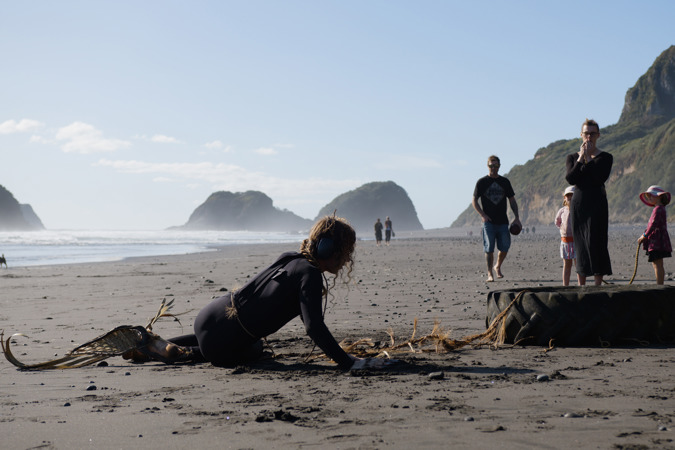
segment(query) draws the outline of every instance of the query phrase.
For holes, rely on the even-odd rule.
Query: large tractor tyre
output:
[[[553,345],[568,346],[599,346],[629,344],[655,345],[675,342],[675,287],[650,285],[552,287],[493,291],[488,295],[486,326],[490,325],[497,316],[522,292],[521,296],[509,310],[503,320],[505,331],[505,343],[516,343],[522,345],[548,345],[553,338]]]

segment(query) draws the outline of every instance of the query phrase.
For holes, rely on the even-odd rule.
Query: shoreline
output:
[[[402,363],[380,372],[343,373],[325,359],[306,360],[313,346],[298,318],[267,339],[277,357],[234,369],[217,368],[207,364],[169,366],[160,363],[134,364],[117,357],[106,360],[107,365],[55,371],[23,372],[0,359],[0,402],[4,406],[0,430],[7,448],[128,448],[134,446],[149,448],[222,448],[225,432],[229,448],[409,448],[456,448],[517,447],[558,448],[674,447],[675,417],[672,406],[675,356],[670,346],[554,348],[548,351],[540,347],[465,348],[447,353],[408,352],[395,355]],[[152,329],[165,339],[190,332],[197,311],[221,294],[242,285],[284,251],[297,250],[298,243],[228,245],[215,252],[134,258],[116,262],[32,267],[22,271],[0,271],[0,326],[6,337],[19,331],[29,336],[14,339],[13,353],[26,363],[46,361],[120,325],[146,325],[164,299],[174,299],[180,322],[161,320]],[[373,241],[358,241],[350,287],[337,286],[329,297],[325,321],[337,340],[365,338],[388,342],[390,329],[398,340],[410,338],[417,319],[417,335],[429,334],[436,321],[456,339],[485,330],[486,296],[492,290],[560,285],[562,265],[558,252],[559,240],[543,234],[517,236],[503,268],[506,278],[487,284],[480,236],[396,238],[389,247],[376,247]],[[609,240],[614,273],[609,281],[626,284],[632,273],[635,248],[630,230]],[[653,283],[653,271],[642,254],[635,283]],[[672,273],[674,263],[668,260],[665,271]],[[547,375],[548,381],[538,381],[537,375]]]
[[[214,241],[199,243],[179,240],[172,243],[162,244],[139,241],[134,246],[144,248],[140,255],[132,254],[139,253],[138,248],[131,250],[108,250],[108,246],[95,243],[90,245],[82,244],[75,246],[78,250],[87,249],[94,252],[98,248],[99,255],[81,257],[78,253],[70,256],[53,253],[60,245],[21,244],[23,248],[37,248],[44,247],[48,253],[46,257],[56,261],[49,263],[16,263],[16,256],[10,251],[4,250],[9,262],[9,268],[17,268],[47,266],[69,264],[89,264],[124,261],[129,258],[139,258],[159,256],[179,256],[184,254],[203,253],[234,245],[276,244],[298,242],[298,247],[304,236],[297,235],[297,242],[294,235],[288,235],[293,236],[293,240],[275,240],[256,242],[242,242],[218,243]],[[401,231],[392,241],[427,239],[439,239],[470,238],[481,234],[480,226],[470,227],[465,226],[454,228],[449,227],[433,229],[410,231]],[[539,232],[530,234],[528,227],[514,240],[532,238],[539,236],[555,236],[558,231],[554,225],[543,225],[538,228]],[[633,233],[639,235],[643,229],[640,225],[619,224],[610,226],[610,238],[617,233],[621,235]],[[374,242],[374,235],[357,233],[357,240],[364,242]],[[155,246],[157,253],[147,253],[147,246]],[[101,233],[126,233],[123,231],[117,232],[108,230]],[[163,249],[167,247],[174,247],[168,253]],[[5,244],[4,249],[11,248],[11,244]],[[86,231],[86,233],[99,233],[95,231]],[[138,233],[136,230],[130,233]],[[133,243],[128,246],[134,247]],[[193,250],[184,251],[189,248]]]

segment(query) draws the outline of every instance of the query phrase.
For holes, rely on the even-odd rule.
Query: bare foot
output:
[[[130,360],[135,363],[142,363],[150,361],[151,359],[150,357],[142,353],[136,349],[132,349],[122,354],[123,359]]]
[[[181,348],[173,343],[163,340],[158,336],[154,336],[155,338],[150,341],[146,347],[144,347],[145,352],[150,357],[166,363],[173,362],[179,360],[182,355]]]
[[[488,276],[487,281],[488,282],[494,282],[494,278],[491,272]]]
[[[503,279],[503,275],[501,271],[500,267],[494,266],[495,272],[496,270],[497,278],[501,279],[502,277]]]
[[[130,359],[134,362],[146,362],[151,360],[155,360],[170,364],[177,362],[187,361],[192,359],[191,352],[186,348],[181,347],[165,340],[151,332],[147,331],[149,339],[145,345],[128,351],[122,355],[124,359]]]

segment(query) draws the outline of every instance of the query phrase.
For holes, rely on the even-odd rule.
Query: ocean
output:
[[[170,230],[150,231],[111,231],[89,230],[43,230],[26,232],[0,232],[0,254],[4,254],[9,268],[43,265],[50,265],[115,261],[130,257],[185,254],[212,250],[217,246],[253,243],[274,243],[299,242],[306,236],[297,234],[267,232],[187,231]]]

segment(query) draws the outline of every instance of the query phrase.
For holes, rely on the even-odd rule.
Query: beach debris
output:
[[[436,371],[438,372],[433,372],[428,375],[428,378],[431,380],[443,380],[444,378],[444,372],[440,371]]]
[[[489,428],[479,429],[482,432],[489,433],[501,431],[506,431],[506,429],[505,427],[501,425],[497,425],[497,426]]]
[[[432,330],[429,334],[417,337],[418,321],[416,317],[413,322],[413,330],[410,338],[402,342],[397,341],[393,330],[389,329],[387,333],[389,337],[389,346],[381,347],[375,345],[372,339],[368,338],[359,339],[355,341],[343,340],[339,345],[348,353],[363,358],[374,357],[391,359],[393,354],[410,353],[422,353],[427,352],[444,353],[459,349],[468,345],[476,347],[487,346],[498,348],[504,345],[506,333],[504,320],[510,309],[521,297],[527,291],[522,291],[493,321],[485,332],[469,336],[456,340],[450,337],[451,331],[443,329],[439,321],[435,321]],[[329,358],[324,353],[313,357],[325,359]]]
[[[255,419],[256,422],[271,422],[275,420],[283,421],[288,422],[294,422],[300,419],[300,417],[294,415],[287,411],[279,410],[274,411],[264,410],[257,415]]]
[[[536,381],[539,382],[546,382],[550,381],[550,379],[548,375],[544,374],[541,374],[536,376]]]
[[[11,334],[5,341],[4,330],[0,331],[0,345],[6,359],[21,370],[40,370],[77,368],[97,363],[111,357],[121,355],[129,351],[141,348],[157,336],[151,333],[152,327],[160,318],[169,317],[180,323],[176,315],[169,312],[173,306],[173,299],[168,302],[164,298],[157,313],[151,318],[146,326],[120,326],[96,338],[81,345],[70,351],[63,357],[37,364],[26,364],[19,361],[12,353],[10,345],[13,338],[27,335],[20,333]]]
[[[133,353],[143,353],[142,349],[155,340],[162,340],[152,332],[152,327],[161,318],[172,318],[179,323],[178,314],[170,313],[175,299],[168,301],[163,298],[160,308],[145,327],[127,325],[118,327],[68,352],[64,357],[37,364],[26,364],[19,361],[11,352],[10,343],[13,338],[26,335],[19,333],[15,333],[5,340],[4,331],[0,331],[0,345],[7,360],[22,370],[39,370],[77,368],[97,363],[110,357]],[[371,338],[360,339],[353,342],[345,341],[339,343],[346,352],[362,358],[386,358],[391,360],[393,354],[430,352],[443,353],[453,351],[468,345],[498,347],[502,346],[505,340],[505,318],[511,308],[526,291],[522,291],[493,321],[485,332],[469,336],[456,340],[450,337],[451,332],[444,329],[437,320],[430,334],[417,337],[418,319],[414,318],[412,336],[404,341],[397,341],[393,329],[388,330],[389,346],[382,347],[375,344]],[[173,360],[158,358],[167,363],[188,361],[188,354],[185,358]],[[326,354],[318,354],[311,359],[327,358]],[[153,354],[153,357],[163,356]]]

